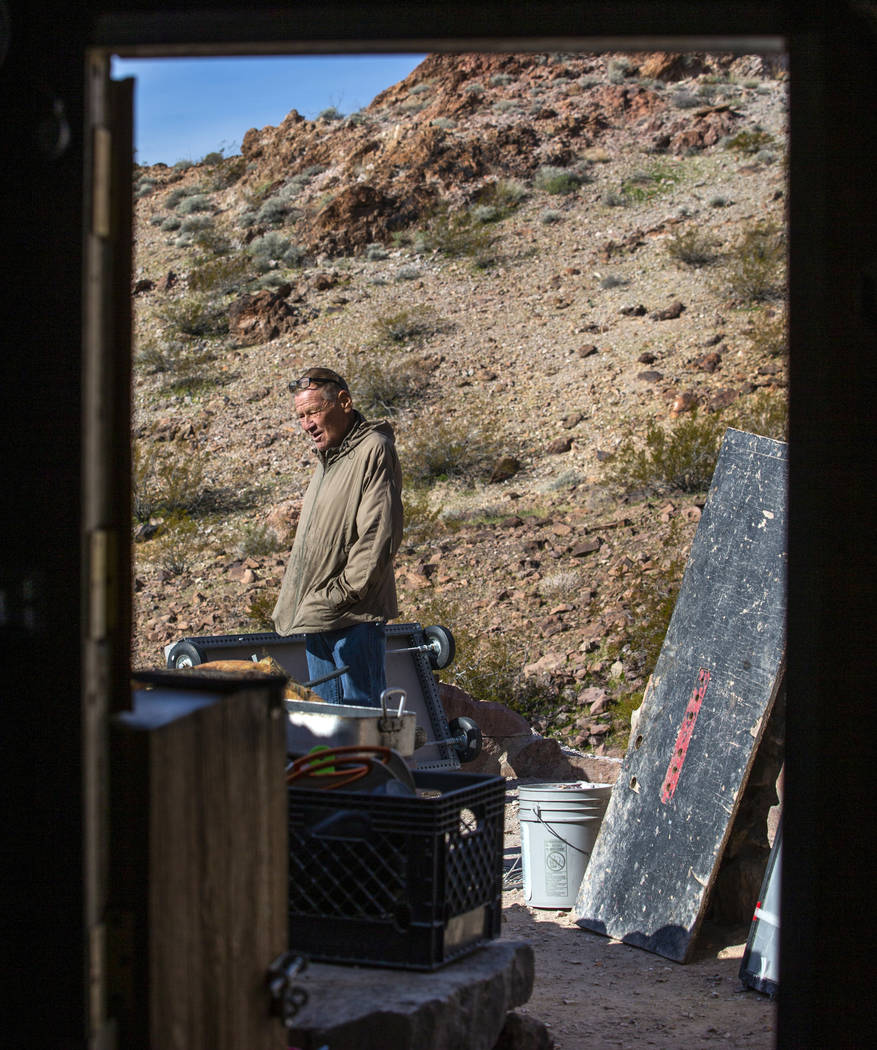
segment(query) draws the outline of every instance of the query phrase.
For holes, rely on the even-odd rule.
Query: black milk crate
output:
[[[504,777],[457,772],[413,771],[417,790],[442,792],[438,797],[376,795],[349,791],[289,787],[289,947],[318,960],[431,971],[500,935],[505,787]]]

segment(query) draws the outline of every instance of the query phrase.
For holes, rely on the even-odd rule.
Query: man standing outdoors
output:
[[[395,448],[393,429],[387,421],[369,422],[355,409],[346,381],[330,368],[314,367],[288,385],[294,396],[295,412],[304,433],[312,440],[319,462],[306,493],[291,555],[272,616],[278,634],[305,633],[309,679],[316,680],[346,665],[347,672],[312,688],[328,702],[377,707],[386,684],[385,661],[385,623],[398,614],[393,560],[402,537],[401,473]]]

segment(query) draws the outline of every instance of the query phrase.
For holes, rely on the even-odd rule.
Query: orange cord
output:
[[[385,766],[389,763],[392,752],[390,748],[377,746],[373,747],[354,745],[320,749],[318,752],[302,756],[295,760],[286,775],[286,783],[291,784],[298,780],[317,774],[325,779],[325,790],[333,790],[347,785],[366,776],[377,760]],[[363,761],[356,763],[357,757]]]

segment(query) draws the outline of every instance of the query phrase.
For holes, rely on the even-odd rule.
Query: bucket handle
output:
[[[538,802],[531,803],[532,810],[537,821],[545,827],[556,838],[577,852],[588,857],[590,856],[590,851],[584,850],[565,839],[561,834],[557,833],[551,825],[542,818],[541,809]]]

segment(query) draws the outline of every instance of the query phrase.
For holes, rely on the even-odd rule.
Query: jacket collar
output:
[[[344,455],[357,444],[366,428],[366,421],[360,412],[354,409],[351,425],[342,441],[339,445],[318,454],[325,466]]]

